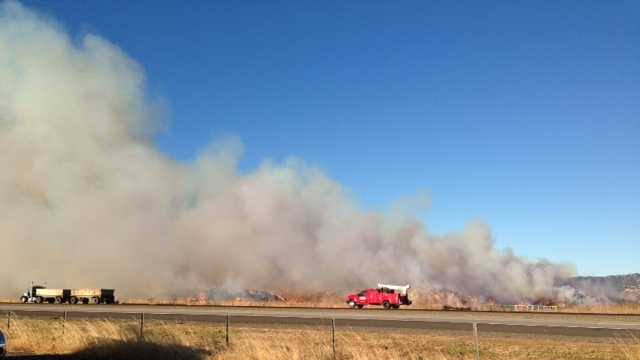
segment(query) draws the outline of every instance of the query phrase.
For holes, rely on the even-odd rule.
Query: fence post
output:
[[[140,316],[140,322],[139,337],[139,341],[142,341],[144,336],[144,325],[145,317],[144,313],[141,313]]]
[[[8,311],[7,314],[7,331],[10,331],[11,323],[11,311]]]
[[[229,339],[229,315],[227,312],[226,316],[225,329],[225,338],[226,346],[228,347],[230,342]]]
[[[67,319],[67,311],[65,310],[63,314],[62,332],[63,337],[65,334],[66,325]]]
[[[336,359],[336,349],[335,330],[335,318],[333,318],[331,319],[332,331],[332,348],[333,352],[332,355],[334,360]]]
[[[480,352],[479,343],[478,330],[477,323],[474,322],[473,325],[473,331],[475,346],[475,358],[476,360],[480,360]]]

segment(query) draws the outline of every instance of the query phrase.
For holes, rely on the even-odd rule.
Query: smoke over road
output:
[[[0,296],[13,297],[32,280],[45,280],[56,286],[112,286],[122,294],[137,296],[160,293],[170,289],[216,286],[264,288],[340,289],[384,282],[408,282],[418,286],[446,287],[507,301],[552,296],[554,280],[573,275],[573,267],[542,261],[531,262],[495,247],[490,229],[482,223],[472,223],[460,232],[441,236],[431,235],[422,222],[411,217],[363,211],[340,185],[317,169],[295,160],[277,164],[266,162],[250,173],[240,173],[236,167],[243,148],[237,140],[212,145],[190,164],[172,160],[154,148],[153,136],[162,123],[162,109],[147,97],[143,69],[119,48],[94,34],[73,40],[62,27],[15,2],[0,3],[0,239],[3,255],[0,264]]]

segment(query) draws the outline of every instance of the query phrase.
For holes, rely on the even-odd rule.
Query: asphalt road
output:
[[[224,323],[228,314],[231,325],[264,326],[330,325],[333,318],[337,328],[370,328],[382,330],[434,330],[471,331],[473,323],[477,323],[479,332],[537,334],[571,336],[606,337],[631,336],[640,337],[640,315],[607,315],[585,314],[540,313],[464,312],[371,309],[365,310],[314,308],[242,307],[202,306],[119,305],[59,305],[14,304],[0,306],[0,313],[11,312],[19,316],[24,315],[44,317],[59,317],[66,312],[69,319],[93,317],[126,318],[139,319],[143,312],[146,320],[160,319],[169,320],[192,320]]]

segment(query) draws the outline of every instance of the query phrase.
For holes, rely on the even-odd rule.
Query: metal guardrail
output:
[[[559,306],[540,305],[518,304],[516,305],[503,305],[502,308],[508,311],[519,312],[555,312],[559,311]]]

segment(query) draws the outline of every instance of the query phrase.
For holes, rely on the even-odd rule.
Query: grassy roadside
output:
[[[42,354],[60,354],[60,358],[101,359],[135,358],[164,359],[213,359],[331,359],[333,352],[330,331],[326,328],[309,327],[299,328],[278,328],[237,327],[231,328],[230,345],[226,345],[224,328],[217,324],[168,321],[150,321],[145,324],[143,343],[139,341],[139,323],[133,320],[75,319],[64,323],[58,318],[45,319],[21,317],[12,319],[11,329],[7,331],[9,339],[9,351]],[[445,332],[398,332],[384,331],[377,332],[339,329],[336,334],[336,359],[475,359],[475,346],[470,333]],[[481,359],[605,359],[640,360],[640,341],[636,339],[595,339],[492,335],[480,335]],[[0,327],[6,331],[6,323]]]

